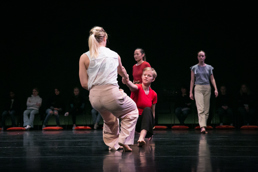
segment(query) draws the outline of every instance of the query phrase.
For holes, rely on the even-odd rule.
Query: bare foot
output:
[[[147,143],[143,140],[138,140],[137,142],[139,147],[141,147],[145,145]]]
[[[125,144],[119,143],[120,146],[122,146],[125,152],[132,152],[132,150],[129,146]]]
[[[206,127],[202,127],[201,129],[201,133],[206,134],[208,133],[205,128]]]
[[[149,141],[152,140],[153,136],[152,134],[152,136],[148,138]]]

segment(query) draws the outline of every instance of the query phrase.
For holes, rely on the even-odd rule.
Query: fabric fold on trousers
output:
[[[119,149],[119,143],[125,144],[126,140],[129,138],[134,138],[134,132],[136,123],[139,115],[137,107],[135,103],[124,91],[120,89],[115,85],[97,85],[92,87],[90,91],[90,95],[89,96],[92,107],[98,111],[101,115],[103,119],[104,124],[103,125],[103,139],[106,145],[113,149]],[[119,118],[121,121],[121,130],[119,130]]]

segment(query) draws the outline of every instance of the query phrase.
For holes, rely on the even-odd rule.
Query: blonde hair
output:
[[[94,27],[90,30],[90,35],[88,39],[88,42],[90,54],[91,57],[95,57],[95,59],[98,55],[98,52],[99,44],[104,41],[105,36],[107,40],[108,37],[107,34],[103,28],[98,26],[96,26]]]
[[[152,71],[153,76],[154,80],[157,76],[157,73],[154,68],[148,67],[147,67],[143,69],[143,73],[148,70]]]

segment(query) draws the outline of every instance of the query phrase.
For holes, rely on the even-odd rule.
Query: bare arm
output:
[[[191,71],[191,75],[190,86],[190,91],[189,95],[190,99],[194,100],[193,95],[194,79],[195,79],[194,73],[195,72]]]
[[[118,57],[118,60],[119,64],[117,68],[118,73],[120,76],[125,78],[126,80],[128,77],[128,75],[126,70],[122,65],[121,59],[119,55]]]
[[[138,88],[134,83],[129,80],[129,76],[128,79],[122,78],[122,82],[127,85],[131,92],[133,92],[137,90],[138,90]]]
[[[210,77],[211,82],[215,90],[214,93],[215,93],[215,97],[219,96],[218,95],[218,91],[216,85],[215,79],[213,73]]]
[[[79,77],[81,85],[84,89],[88,90],[88,78],[87,71],[89,64],[89,59],[87,55],[86,54],[82,54],[84,55],[81,55],[79,62]]]

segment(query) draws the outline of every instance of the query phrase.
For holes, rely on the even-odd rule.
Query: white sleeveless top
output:
[[[90,61],[89,66],[87,71],[88,77],[88,87],[89,91],[94,85],[118,85],[117,78],[117,68],[119,64],[118,63],[118,54],[108,48],[104,47],[100,47],[98,57],[96,58],[90,56],[90,51],[86,52],[86,54],[89,58]]]

